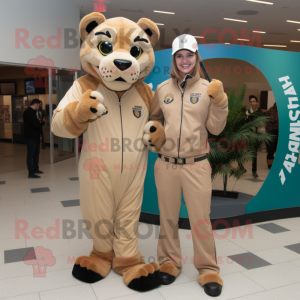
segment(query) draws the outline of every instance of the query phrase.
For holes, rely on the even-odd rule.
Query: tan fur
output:
[[[103,15],[96,12],[94,12],[90,14],[85,16],[81,21],[79,27],[80,36],[82,40],[85,40],[88,35],[87,31],[86,30],[87,25],[92,21],[96,21],[98,24],[98,25],[106,21],[106,19]]]
[[[91,256],[81,256],[76,259],[75,264],[82,266],[80,267],[85,267],[89,270],[91,270],[99,274],[103,277],[106,277],[109,272],[111,268],[112,263],[114,254],[113,250],[106,252],[98,252],[93,246],[93,250],[90,255]]]
[[[198,279],[199,284],[202,286],[203,286],[208,283],[213,282],[220,284],[222,287],[223,285],[223,281],[219,274],[215,273],[207,273],[203,274],[199,274]]]
[[[83,94],[84,93],[89,89],[93,91],[97,90],[97,89],[99,85],[100,84],[104,85],[101,79],[97,79],[91,75],[89,74],[86,75],[81,77],[77,80],[80,85]]]
[[[155,23],[145,18],[140,19],[137,23],[122,17],[113,18],[106,20],[102,14],[98,13],[93,13],[84,17],[80,24],[80,29],[81,35],[84,39],[80,50],[80,54],[82,66],[85,71],[101,81],[108,88],[117,91],[125,91],[142,81],[151,71],[154,66],[154,60],[155,62],[153,47],[158,40],[160,35],[159,30]],[[104,76],[100,69],[95,69],[94,67],[101,65],[101,69],[105,65],[109,71],[116,67],[112,61],[117,58],[120,59],[131,60],[133,64],[132,71],[140,71],[135,75],[138,77],[131,77],[129,73],[131,70],[127,70],[124,74],[126,82],[115,82],[114,79],[122,74],[116,75],[108,74],[112,76]],[[130,51],[135,39],[138,35],[142,38],[146,38],[150,41],[144,51],[141,57],[137,60],[130,55]],[[95,47],[99,44],[95,41],[105,40],[113,43],[113,52],[107,56],[103,56]],[[101,31],[105,32],[108,30],[111,34],[111,38],[103,37],[98,40],[93,33]],[[88,35],[86,29],[87,25],[93,21],[97,22],[98,26],[91,31]],[[143,31],[148,29],[152,31],[151,37]]]
[[[92,99],[90,97],[92,90],[88,89],[83,93],[81,101],[75,101],[70,103],[64,108],[63,113],[63,121],[64,125],[68,131],[70,133],[75,136],[78,136],[87,129],[89,124],[89,120],[94,116],[94,113],[90,111],[90,108],[96,108],[99,102]]]
[[[143,100],[146,106],[147,106],[148,112],[150,111],[151,103],[152,103],[153,95],[154,94],[149,85],[143,82],[139,82],[141,83],[135,85],[135,87],[139,94]]]
[[[161,123],[160,123],[157,121],[153,121],[154,123],[155,128],[156,126],[156,132],[150,133],[149,137],[150,135],[151,144],[155,145],[155,150],[158,152],[164,144],[166,140],[165,135],[164,128]]]
[[[63,121],[64,125],[70,134],[77,136],[81,135],[87,128],[88,126],[88,122],[81,123],[83,122],[79,121],[75,111],[76,111],[76,108],[79,103],[79,101],[75,101],[67,105],[63,111]]]
[[[98,89],[99,84],[104,85],[104,84],[101,79],[97,79],[89,74],[83,76],[78,79],[78,83],[79,83],[81,87],[82,93],[86,92],[88,89],[93,90],[93,91]],[[143,100],[149,111],[150,109],[153,97],[153,92],[149,86],[149,85],[145,83],[141,80],[141,81],[136,82],[135,87]],[[121,95],[126,91],[115,91],[119,98]]]
[[[174,264],[170,262],[166,262],[161,265],[159,269],[161,273],[162,272],[167,273],[173,276],[177,277],[180,273],[179,267],[178,269]]]
[[[157,25],[152,21],[148,19],[144,18],[142,18],[136,23],[144,30],[146,30],[148,27],[153,33],[154,34],[150,37],[150,41],[152,45],[152,47],[154,47],[158,40],[160,36],[160,34]]]
[[[223,85],[222,82],[218,81],[219,80],[212,79],[212,82],[208,85],[207,90],[208,95],[214,97],[210,99],[215,105],[219,106],[223,106],[227,101],[227,97],[226,93],[224,93]]]
[[[122,275],[126,271],[134,266],[144,264],[145,262],[143,258],[139,252],[134,257],[126,258],[118,258],[116,257],[113,262],[113,268],[117,273]]]
[[[142,276],[148,276],[148,274],[152,274],[159,269],[157,263],[144,264],[146,263],[145,262],[143,258],[139,252],[136,256],[129,258],[114,258],[113,263],[113,269],[119,274],[123,275],[123,280],[126,285],[127,285],[133,280]]]
[[[154,263],[138,265],[131,268],[125,272],[123,274],[123,280],[126,285],[130,285],[128,284],[133,280],[141,277],[142,276],[146,277],[150,274],[152,274],[159,269],[157,264],[153,262]]]

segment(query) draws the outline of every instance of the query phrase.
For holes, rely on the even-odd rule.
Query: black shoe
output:
[[[34,174],[30,174],[29,173],[28,178],[42,178],[39,176]]]
[[[204,290],[206,294],[210,296],[215,297],[220,295],[222,290],[222,286],[219,284],[215,282],[211,282],[204,285]]]
[[[269,170],[270,170],[272,165],[268,165]]]
[[[255,178],[259,177],[257,173],[258,172],[252,172],[253,177]]]
[[[166,285],[168,285],[174,282],[176,278],[175,276],[169,274],[164,272],[160,272],[161,276],[161,284]]]
[[[45,173],[39,170],[36,171],[34,171],[34,173],[41,174]]]

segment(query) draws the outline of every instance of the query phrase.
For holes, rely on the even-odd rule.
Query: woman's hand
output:
[[[144,143],[148,148],[151,152],[158,152],[161,148],[165,142],[165,135],[163,126],[157,121],[150,121],[145,125],[144,129],[144,133],[143,140]]]
[[[208,96],[212,99],[211,100],[215,105],[220,106],[221,106],[226,102],[227,96],[224,92],[223,84],[221,81],[214,79],[212,79],[212,80],[208,86],[207,89]]]

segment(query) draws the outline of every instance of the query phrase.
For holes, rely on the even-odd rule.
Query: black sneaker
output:
[[[34,171],[34,173],[41,174],[45,173],[39,170],[36,171]]]
[[[39,176],[34,174],[30,174],[29,173],[28,178],[42,178]]]
[[[252,174],[254,178],[258,178],[259,177],[257,173],[258,172],[252,172]]]

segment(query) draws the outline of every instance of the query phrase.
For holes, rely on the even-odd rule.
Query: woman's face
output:
[[[196,63],[196,54],[188,50],[181,50],[176,53],[175,54],[175,59],[176,65],[180,73],[186,74],[190,74],[192,73]]]
[[[254,110],[258,107],[258,103],[255,98],[251,98],[250,100],[250,104],[253,110]]]

